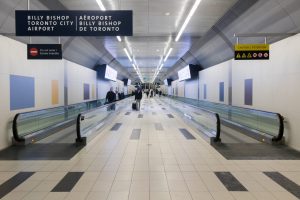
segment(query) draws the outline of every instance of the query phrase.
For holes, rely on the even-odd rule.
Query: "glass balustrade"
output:
[[[20,140],[24,140],[24,137],[31,134],[51,127],[58,124],[63,123],[74,120],[74,123],[78,114],[85,111],[98,107],[104,104],[105,98],[100,100],[87,102],[66,106],[68,107],[59,107],[23,113],[17,114],[13,122],[13,131],[14,137],[16,141]]]
[[[282,118],[280,114],[258,110],[238,107],[232,106],[216,103],[211,102],[192,99],[186,98],[181,97],[169,96],[169,98],[205,109],[220,114],[221,119],[230,121],[244,126],[245,127],[264,133],[273,137],[278,137],[278,136],[282,130],[280,125]]]

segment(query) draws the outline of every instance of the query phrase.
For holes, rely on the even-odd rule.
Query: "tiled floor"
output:
[[[285,177],[294,182],[296,186],[300,184],[300,161],[296,160],[275,160],[271,161],[259,160],[227,160],[199,136],[169,109],[167,105],[159,105],[156,99],[146,100],[141,104],[143,109],[139,112],[133,111],[129,108],[125,110],[97,137],[70,160],[66,161],[45,160],[41,161],[0,161],[0,187],[12,187],[12,190],[2,198],[15,200],[22,199],[53,199],[57,200],[61,199],[112,200],[134,199],[139,200],[198,200],[202,199],[213,200],[285,200],[298,199],[293,194],[285,189],[263,172],[278,172]],[[6,183],[21,172],[35,172],[19,185],[15,187]],[[58,184],[69,184],[73,186],[70,191],[56,192],[51,192]],[[229,191],[225,185],[231,182],[227,180],[235,180],[234,184],[241,184],[233,189],[242,191]],[[185,129],[197,139],[188,140],[179,129]],[[123,124],[117,129],[110,130],[117,123]],[[69,172],[83,172],[82,176],[76,173]],[[143,118],[138,118],[139,114],[143,114]],[[231,172],[229,173],[214,173],[216,172]],[[170,118],[170,114],[175,118]],[[126,115],[127,111],[131,113]]]

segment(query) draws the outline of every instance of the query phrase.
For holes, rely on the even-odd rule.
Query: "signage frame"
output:
[[[27,44],[27,59],[30,60],[62,60],[62,45],[60,44]]]
[[[15,10],[15,20],[16,36],[133,36],[133,10],[116,10],[110,11],[88,10],[19,10]],[[110,24],[111,25],[110,30],[113,26],[115,31],[108,32],[103,30],[106,26],[107,31]],[[97,31],[91,31],[95,29],[90,28],[95,27]],[[104,27],[103,24],[106,24]],[[86,28],[86,31],[83,29]],[[91,22],[95,22],[94,24]]]

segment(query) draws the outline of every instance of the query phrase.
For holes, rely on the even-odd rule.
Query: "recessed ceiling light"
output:
[[[170,15],[170,12],[166,12],[165,15],[168,16]]]
[[[160,52],[160,50],[158,49],[155,51]]]

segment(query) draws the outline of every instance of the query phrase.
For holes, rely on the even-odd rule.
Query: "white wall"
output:
[[[128,93],[129,95],[133,93],[134,90],[135,92],[135,88],[136,89],[134,85],[130,85],[129,87],[128,85]]]
[[[245,107],[250,107],[248,106],[244,106],[244,79],[253,78],[253,104],[252,108],[281,113],[285,118],[287,122],[286,127],[285,134],[288,138],[287,139],[288,144],[294,148],[300,150],[300,108],[299,104],[300,100],[300,58],[299,54],[300,50],[300,34],[286,39],[273,44],[270,47],[270,61],[234,61],[232,70],[233,92],[233,105]]]
[[[120,80],[115,81],[117,82],[106,80],[99,80],[97,81],[98,87],[98,99],[102,99],[106,98],[106,95],[107,93],[110,89],[112,86],[114,91],[115,91],[117,87],[119,91],[120,92],[124,91],[124,82]],[[130,95],[132,92],[132,87],[135,87],[133,86],[129,86],[127,89]]]
[[[185,85],[184,81],[179,82],[178,80],[174,80],[176,81],[172,81],[172,87],[171,85],[172,90],[172,94],[174,90],[174,94],[172,95],[180,97],[184,97],[185,91]],[[177,91],[177,95],[176,93]]]
[[[205,100],[204,97],[204,84],[206,84],[207,92],[207,98],[206,100],[211,102],[222,103],[228,104],[228,92],[229,72],[229,68],[230,68],[232,64],[232,60],[225,62],[209,68],[199,72],[199,99],[201,100]],[[224,89],[225,87],[224,94],[224,102],[220,102],[219,99],[219,84],[220,82],[224,82]]]
[[[184,84],[185,90],[185,97],[187,98],[194,99],[198,99],[198,91],[199,93],[198,86],[198,79],[193,80],[183,81],[186,83]]]
[[[64,62],[60,60],[49,60],[45,61],[37,60],[27,60],[27,45],[0,35],[0,42],[1,46],[0,51],[0,92],[1,96],[0,101],[0,149],[3,149],[11,144],[11,125],[10,123],[16,113],[24,112],[46,108],[61,106],[64,104]],[[35,107],[31,108],[10,111],[10,83],[9,79],[10,75],[16,75],[33,77],[35,81]],[[59,84],[59,103],[55,105],[52,104],[51,80],[58,80]]]
[[[300,108],[299,104],[300,100],[300,58],[299,54],[300,50],[300,34],[275,43],[270,46],[270,60],[264,61],[240,61],[230,60],[204,70],[199,73],[200,93],[200,99],[203,100],[203,85],[207,83],[207,100],[213,102],[219,103],[219,82],[225,82],[225,103],[228,104],[228,82],[232,75],[232,105],[236,106],[281,113],[286,118],[285,131],[286,143],[294,149],[300,150]],[[253,79],[253,106],[248,106],[244,105],[244,83],[245,79]]]
[[[90,69],[72,62],[65,60],[65,66],[67,67],[68,83],[68,103],[71,104],[81,103],[82,102],[96,100],[96,91],[97,75],[96,71]],[[84,100],[84,84],[89,84],[90,86],[90,99],[86,100]],[[93,96],[94,93],[94,98]]]
[[[164,85],[161,85],[160,87],[160,91],[162,91],[162,94],[168,94],[168,86]]]

